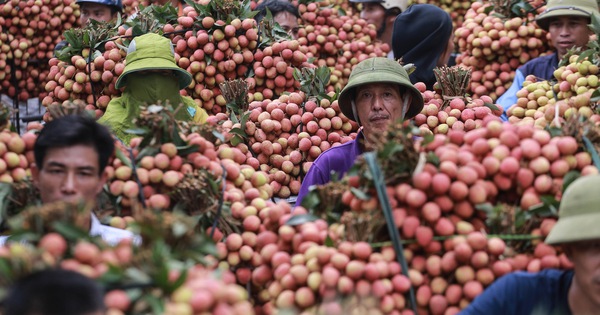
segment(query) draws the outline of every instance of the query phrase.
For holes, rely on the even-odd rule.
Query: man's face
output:
[[[82,145],[75,145],[75,146],[60,148],[53,148],[48,150],[41,167],[32,167],[32,175],[34,183],[40,191],[41,198],[43,203],[49,203],[59,201],[74,203],[84,202],[93,204],[107,179],[104,171],[100,176],[98,161],[98,155],[96,151],[92,146]]]
[[[98,21],[108,22],[112,20],[113,16],[111,13],[111,10],[109,6],[104,5],[96,3],[80,3],[80,10],[81,13],[80,18],[80,24],[83,26],[87,24],[91,18]]]
[[[565,16],[560,16],[552,19],[549,24],[549,31],[551,40],[557,51],[559,58],[565,55],[568,49],[574,47],[583,47],[588,43],[591,32],[588,26],[588,18],[583,17]]]
[[[360,18],[366,20],[368,24],[372,24],[375,25],[376,31],[380,29],[385,21],[385,10],[383,6],[377,3],[367,2],[362,3],[363,8],[360,14]]]
[[[388,83],[372,83],[359,86],[356,88],[355,103],[358,117],[366,135],[385,131],[391,122],[393,122],[401,118],[404,105],[400,90],[397,85]],[[411,100],[407,99],[409,104]]]
[[[584,241],[571,243],[564,245],[565,250],[569,258],[574,265],[575,274],[574,277],[574,285],[577,285],[577,291],[583,300],[580,301],[589,305],[593,305],[597,308],[600,308],[600,239],[596,240]]]
[[[277,14],[273,17],[274,22],[278,23],[282,29],[292,36],[292,38],[297,39],[298,37],[298,19],[291,13],[286,11],[282,11]]]

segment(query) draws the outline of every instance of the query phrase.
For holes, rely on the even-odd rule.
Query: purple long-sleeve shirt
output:
[[[360,147],[360,141],[363,137],[362,131],[360,131],[354,140],[349,141],[341,145],[330,148],[321,154],[313,163],[303,180],[295,205],[297,206],[301,205],[302,200],[308,192],[310,187],[314,185],[322,185],[328,183],[331,179],[331,175],[332,171],[336,172],[337,176],[341,177],[346,174],[349,169],[353,166],[356,159],[359,155],[363,153]]]

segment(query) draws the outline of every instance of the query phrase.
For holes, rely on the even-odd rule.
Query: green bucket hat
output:
[[[117,80],[116,84],[116,88],[123,88],[126,84],[127,76],[132,73],[147,70],[172,70],[178,81],[180,89],[184,89],[191,83],[192,79],[191,74],[177,66],[175,60],[173,46],[170,40],[160,35],[152,33],[148,33],[137,37],[131,40],[126,57],[126,65],[124,70]]]
[[[354,111],[352,107],[352,101],[354,97],[356,88],[361,85],[373,83],[389,83],[396,84],[405,89],[405,91],[412,94],[412,100],[407,110],[404,119],[410,119],[420,113],[424,105],[424,102],[421,94],[412,84],[406,71],[402,65],[395,61],[384,57],[377,57],[364,60],[357,65],[352,71],[349,78],[348,83],[341,92],[339,96],[338,103],[343,114],[352,120],[358,122],[358,117],[355,117]]]
[[[548,31],[550,22],[553,18],[561,16],[577,16],[590,18],[593,13],[599,14],[597,0],[549,0],[546,5],[546,9],[536,17],[536,23],[544,30]]]
[[[572,182],[563,194],[559,208],[559,218],[544,242],[548,244],[556,244],[597,239],[600,239],[600,175],[591,175],[578,178],[576,181]]]

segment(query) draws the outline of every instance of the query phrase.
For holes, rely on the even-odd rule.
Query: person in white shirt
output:
[[[106,166],[115,149],[114,140],[107,128],[97,122],[91,117],[80,115],[68,115],[53,120],[46,124],[39,134],[34,147],[35,164],[31,166],[31,171],[33,183],[39,190],[42,203],[49,203],[61,201],[78,204],[83,203],[95,206],[97,196],[102,190],[107,180]],[[123,239],[132,238],[135,243],[140,244],[140,238],[129,231],[102,225],[94,214],[90,212],[89,229],[91,236],[99,236],[109,244],[114,245]],[[0,245],[4,243],[7,237],[0,238]]]

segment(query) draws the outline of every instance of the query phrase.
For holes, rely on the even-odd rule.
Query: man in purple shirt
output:
[[[397,62],[386,58],[378,57],[364,60],[355,67],[350,76],[348,83],[339,95],[338,103],[343,114],[361,126],[356,139],[331,148],[320,155],[313,163],[303,181],[297,200],[295,205],[301,205],[302,200],[312,185],[322,185],[330,181],[333,171],[339,177],[343,176],[352,166],[357,156],[370,149],[367,140],[370,135],[385,131],[391,122],[401,119],[410,119],[417,115],[422,109],[424,105],[421,93],[413,86],[405,69]]]

